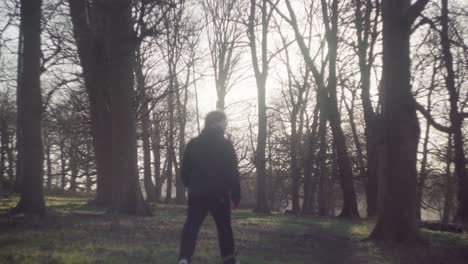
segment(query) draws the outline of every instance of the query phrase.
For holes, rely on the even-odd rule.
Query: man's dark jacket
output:
[[[189,195],[197,196],[222,197],[230,193],[232,201],[237,204],[240,202],[240,186],[237,157],[231,142],[224,138],[223,130],[215,127],[209,127],[204,129],[200,135],[190,141],[187,145],[184,155],[181,167],[181,177],[185,185],[188,189]]]

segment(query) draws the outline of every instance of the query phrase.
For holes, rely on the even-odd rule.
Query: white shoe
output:
[[[188,261],[185,259],[180,259],[178,263],[179,264],[188,264]]]

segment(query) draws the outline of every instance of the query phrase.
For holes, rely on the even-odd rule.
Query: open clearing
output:
[[[86,205],[89,197],[56,197],[48,196],[47,201],[49,215],[42,219],[34,219],[7,216],[6,211],[17,203],[17,197],[1,198],[0,203],[0,263],[159,263],[163,264],[176,263],[181,229],[185,218],[185,206],[157,205],[153,207],[154,216],[150,217],[142,217],[116,214]],[[289,217],[276,214],[268,215],[253,214],[248,210],[237,210],[233,216],[233,225],[238,253],[238,258],[245,264],[310,264],[375,263],[383,264],[424,263],[445,264],[468,263],[468,234],[463,235],[422,230],[429,243],[425,245],[402,246],[377,243],[365,239],[372,229],[373,222],[368,220],[350,221],[329,218],[307,217]],[[218,245],[215,224],[209,216],[201,229],[193,263],[198,264],[221,263],[218,251]]]

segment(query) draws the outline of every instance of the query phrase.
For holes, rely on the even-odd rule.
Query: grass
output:
[[[85,205],[90,198],[49,196],[46,200],[48,211],[54,215],[46,220],[33,223],[19,220],[12,221],[5,215],[0,215],[0,263],[108,263],[112,264],[127,263],[176,263],[178,251],[180,231],[185,219],[185,206],[157,205],[153,217],[143,217],[114,214]],[[233,226],[239,258],[243,264],[306,264],[361,263],[397,264],[404,263],[466,263],[468,243],[468,236],[448,233],[423,230],[423,234],[431,241],[430,245],[401,246],[397,245],[386,245],[365,240],[373,226],[373,221],[349,221],[330,218],[288,217],[277,214],[267,215],[256,215],[247,210],[239,210],[233,214]],[[200,232],[196,252],[192,262],[202,264],[220,263],[216,230],[212,218],[207,218]],[[0,198],[0,211],[5,211],[16,204],[18,197]]]

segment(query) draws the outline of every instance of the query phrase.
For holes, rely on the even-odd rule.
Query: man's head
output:
[[[224,132],[227,126],[227,118],[224,112],[220,111],[213,111],[209,113],[208,113],[205,118],[205,128],[214,127],[222,129]]]

